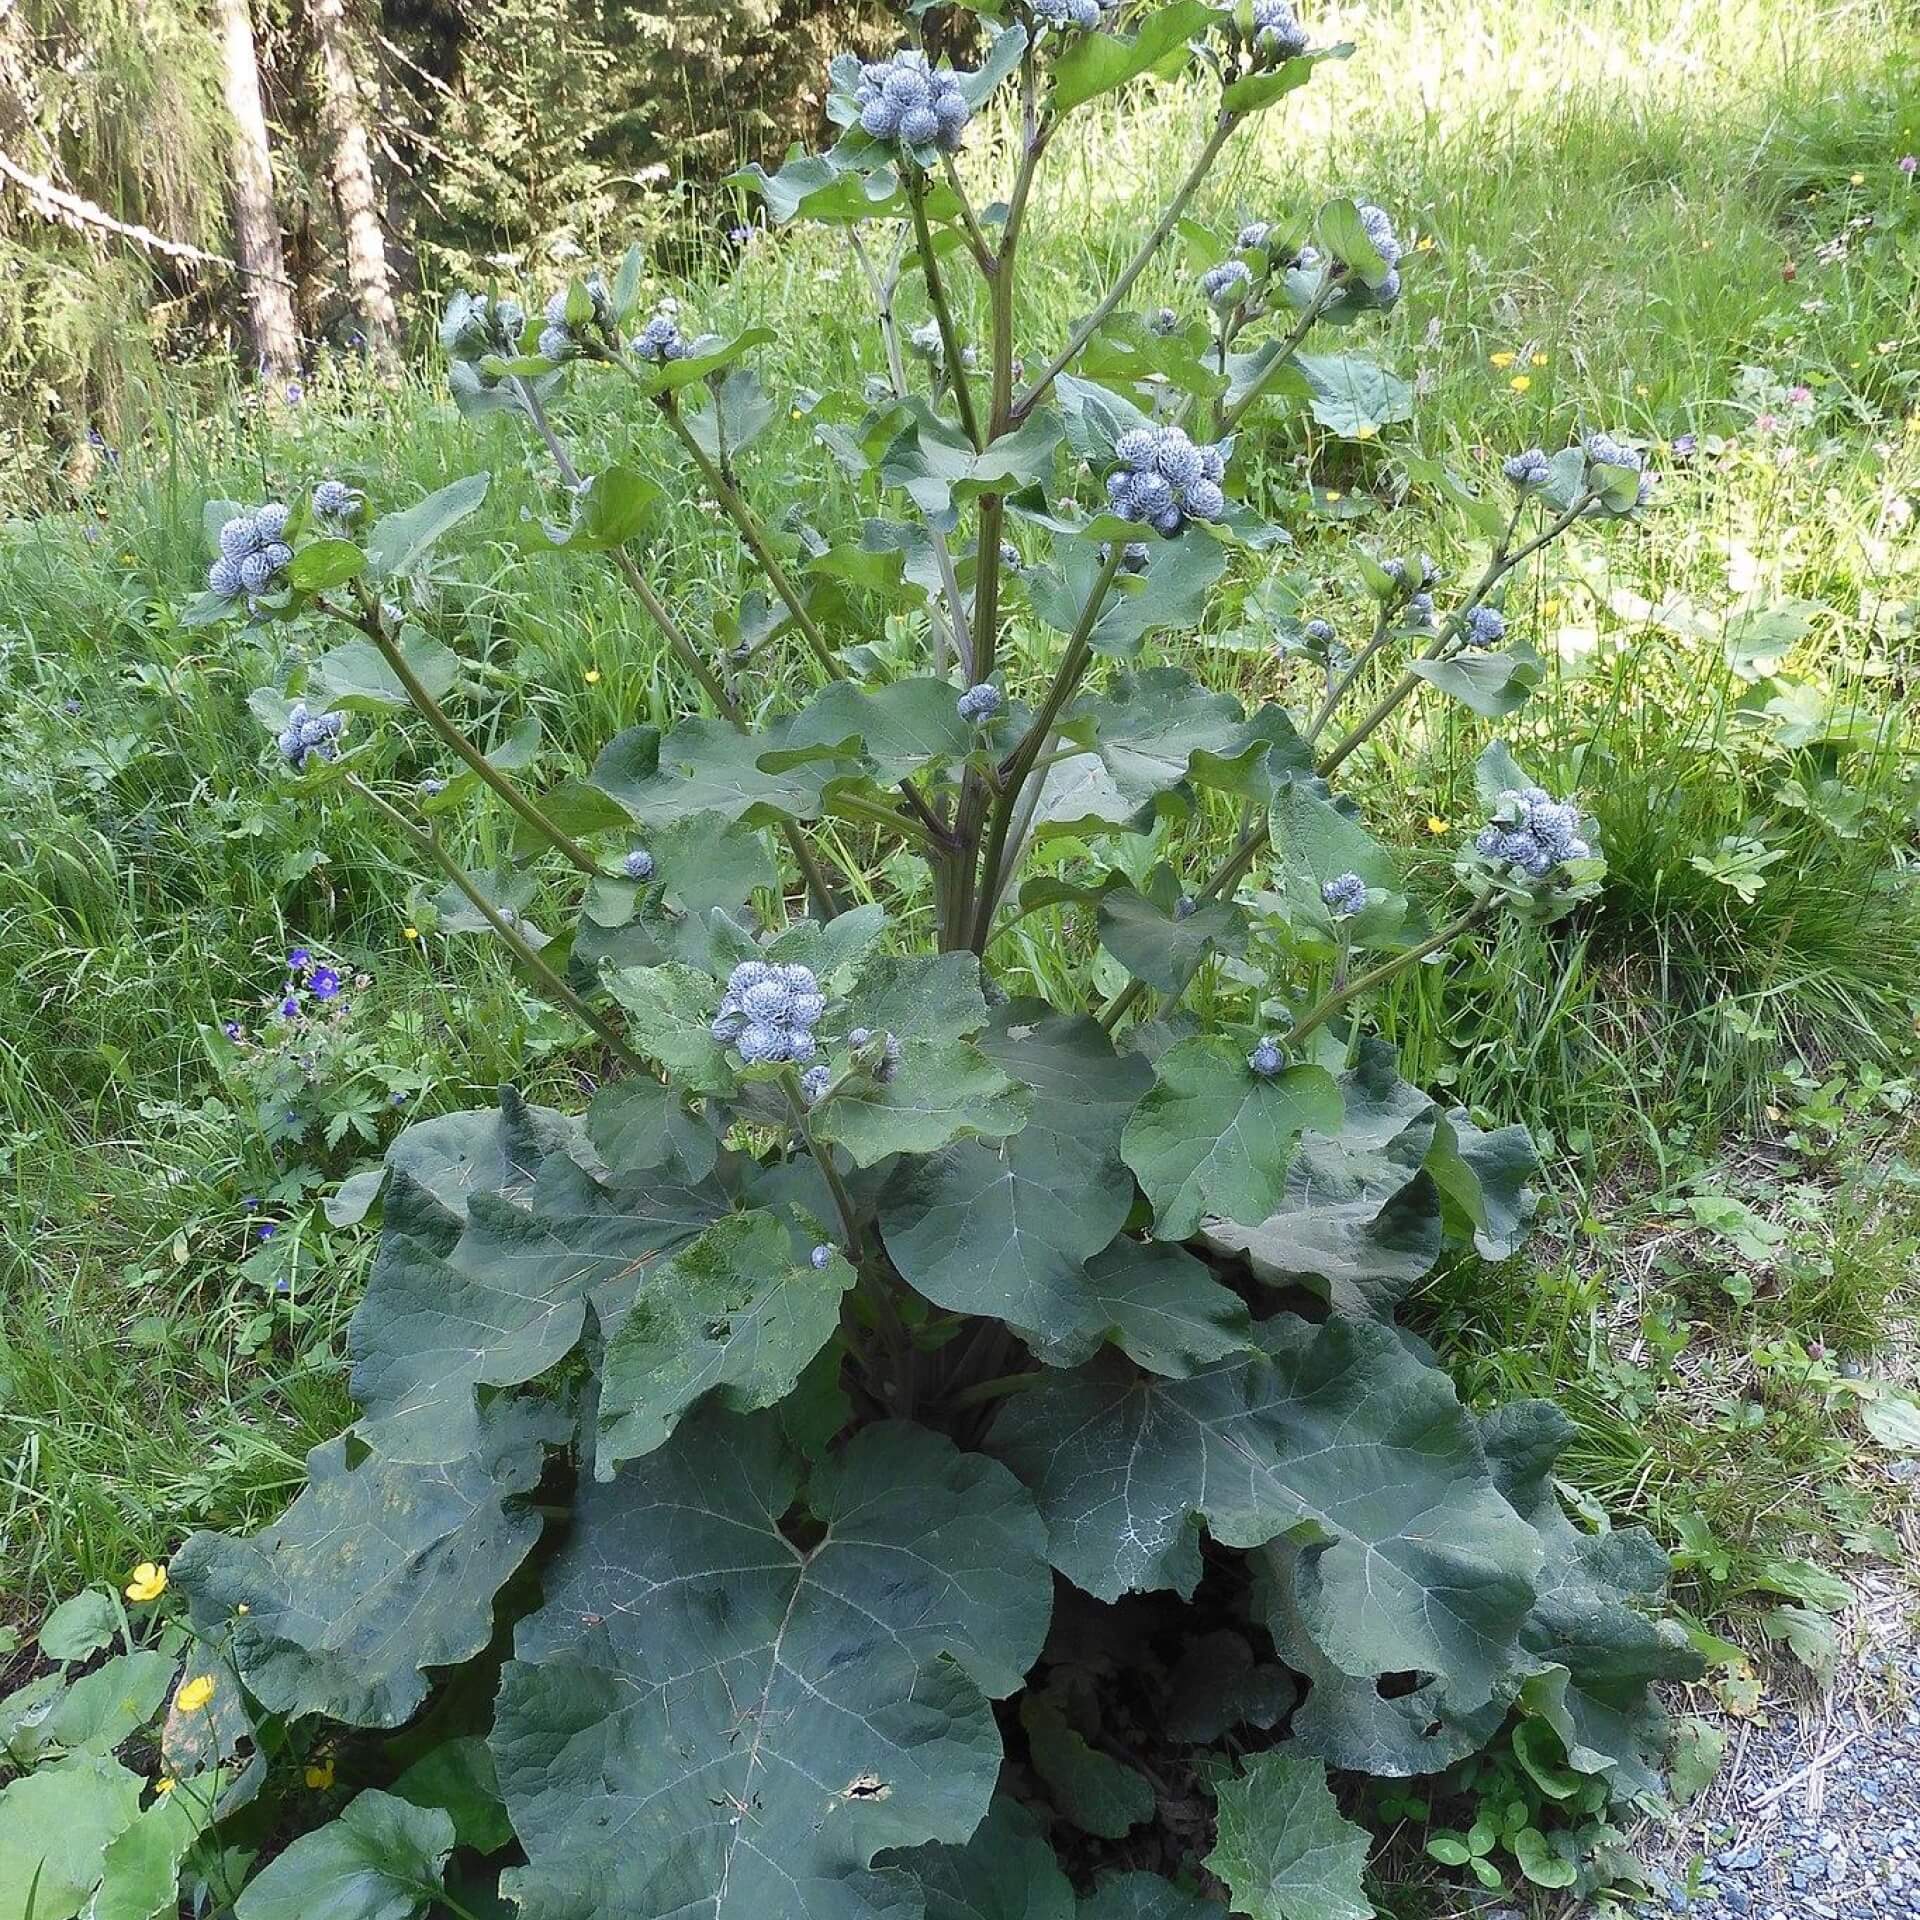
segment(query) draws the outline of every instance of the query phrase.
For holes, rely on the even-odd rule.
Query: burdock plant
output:
[[[327,1849],[407,1855],[382,1914],[437,1901],[509,1900],[531,1920],[843,1920],[947,1914],[1361,1916],[1366,1845],[1339,1775],[1433,1773],[1516,1727],[1533,1765],[1636,1796],[1654,1787],[1662,1721],[1648,1685],[1687,1663],[1650,1614],[1665,1565],[1644,1536],[1576,1528],[1554,1490],[1567,1422],[1545,1402],[1471,1412],[1395,1310],[1452,1247],[1512,1255],[1533,1209],[1531,1144],[1405,1082],[1369,1011],[1395,974],[1517,915],[1550,922],[1593,896],[1603,866],[1592,822],[1490,745],[1452,901],[1423,901],[1331,782],[1410,699],[1449,699],[1494,719],[1522,705],[1541,665],[1495,604],[1508,575],[1577,521],[1637,510],[1642,462],[1615,439],[1517,453],[1485,488],[1418,463],[1484,553],[1460,587],[1420,557],[1353,549],[1343,605],[1282,632],[1281,697],[1248,708],[1182,663],[1226,576],[1255,573],[1304,501],[1250,488],[1246,453],[1300,411],[1357,444],[1402,416],[1406,388],[1350,342],[1416,278],[1420,253],[1367,197],[1235,223],[1210,259],[1188,210],[1233,135],[1337,58],[1283,5],[1001,3],[977,69],[948,70],[915,47],[831,67],[832,149],[741,175],[773,220],[837,228],[875,300],[871,383],[813,406],[835,478],[777,523],[756,504],[755,447],[788,416],[753,365],[772,332],[642,298],[640,256],[532,302],[462,295],[443,329],[462,407],[523,422],[555,490],[521,534],[614,569],[677,666],[684,717],[617,733],[583,775],[536,791],[514,738],[481,746],[453,714],[461,662],[434,632],[484,474],[360,529],[343,488],[317,517],[235,532],[195,618],[334,619],[356,631],[294,686],[258,696],[303,784],[351,787],[444,877],[443,924],[490,937],[586,1033],[597,1089],[578,1115],[524,1102],[417,1123],[335,1202],[340,1220],[380,1207],[380,1247],[350,1334],[355,1427],[311,1457],[308,1489],[263,1533],[196,1535],[172,1566],[230,1717],[169,1761],[242,1793],[249,1765],[304,1717],[406,1736],[364,1743],[366,1793],[259,1879],[293,1913]],[[1020,293],[1048,155],[1080,106],[1184,64],[1214,96],[1192,169],[1066,338],[1037,338]],[[718,635],[687,616],[650,550],[665,491],[703,496],[758,584]],[[462,769],[420,814],[413,787],[382,779],[378,727],[316,737],[317,714],[415,709]],[[1208,275],[1186,315],[1128,303],[1176,230]],[[490,803],[509,809],[506,865],[476,876],[443,843],[441,822]],[[774,647],[809,692],[782,711],[740,673]],[[1036,926],[1065,913],[1091,933],[1043,970],[1029,962]],[[618,459],[584,459],[605,441],[616,386],[647,425]],[[400,1796],[379,1789],[383,1753],[413,1762]],[[259,591],[226,569],[273,551]]]

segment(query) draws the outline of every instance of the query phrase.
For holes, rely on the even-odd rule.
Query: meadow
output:
[[[1221,689],[1306,701],[1311,670],[1273,652],[1270,610],[1360,535],[1453,563],[1458,534],[1405,473],[1422,456],[1485,469],[1503,450],[1603,427],[1649,447],[1659,508],[1606,540],[1580,529],[1515,583],[1506,610],[1549,664],[1512,737],[1553,789],[1577,788],[1602,825],[1609,872],[1593,910],[1398,981],[1380,1016],[1413,1081],[1535,1131],[1547,1169],[1542,1231],[1519,1259],[1443,1270],[1412,1313],[1471,1398],[1553,1391],[1579,1422],[1564,1478],[1617,1519],[1643,1519],[1676,1555],[1681,1605],[1727,1640],[1721,1680],[1766,1645],[1830,1666],[1841,1601],[1812,1574],[1886,1568],[1912,1546],[1898,1459],[1910,1453],[1920,1176],[1911,1158],[1920,916],[1910,687],[1920,612],[1920,54],[1910,10],[1882,0],[1819,7],[1614,0],[1586,8],[1417,1],[1348,18],[1363,49],[1236,145],[1191,218],[1213,228],[1363,190],[1421,239],[1377,353],[1413,387],[1413,418],[1360,441],[1297,423],[1259,448],[1252,486],[1297,501],[1292,548],[1241,566],[1201,630],[1167,651]],[[190,630],[177,617],[200,584],[204,499],[282,497],[336,473],[384,509],[487,465],[495,483],[443,617],[483,739],[538,720],[543,768],[578,766],[624,725],[669,722],[698,701],[611,570],[529,547],[523,527],[551,498],[545,454],[507,422],[462,420],[427,344],[397,382],[328,360],[290,396],[258,393],[215,364],[182,369],[151,394],[148,430],[68,475],[66,504],[22,500],[0,535],[0,1205],[0,1606],[26,1624],[50,1596],[164,1556],[189,1530],[268,1519],[301,1485],[305,1452],[347,1421],[342,1336],[373,1241],[327,1220],[326,1196],[406,1118],[475,1103],[502,1082],[575,1106],[598,1064],[494,950],[455,931],[408,848],[346,796],[290,797],[247,698],[318,644],[300,628]],[[783,328],[760,370],[788,413],[752,456],[748,487],[766,519],[808,514],[837,483],[809,420],[812,393],[881,367],[856,262],[819,230],[724,238],[737,217],[723,193],[658,277],[705,324]],[[1061,339],[1187,164],[1199,108],[1182,86],[1082,130],[1044,185],[1025,332]],[[1347,787],[1437,889],[1489,724],[1431,703],[1404,710],[1353,758]],[[682,489],[644,565],[692,630],[726,632],[742,591],[733,542]],[[583,450],[666,463],[640,405],[593,385],[560,409]],[[1093,943],[1073,914],[1043,913],[1005,937],[1022,970],[1058,991]],[[274,1018],[297,950],[343,975],[340,999],[296,1041]],[[398,778],[445,775],[425,731],[395,723],[383,750]],[[1185,299],[1196,267],[1176,241],[1139,289],[1141,305]],[[503,850],[504,826],[461,815],[475,866]],[[790,704],[793,669],[769,666],[755,691]]]

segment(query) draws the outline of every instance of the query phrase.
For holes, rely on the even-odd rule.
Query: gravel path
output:
[[[1750,1914],[1754,1920],[1828,1920],[1865,1915],[1920,1920],[1920,1642],[1913,1589],[1898,1578],[1857,1582],[1863,1602],[1842,1624],[1842,1659],[1831,1695],[1814,1702],[1769,1697],[1752,1717],[1722,1719],[1730,1741],[1720,1775],[1668,1835],[1652,1829],[1641,1837],[1659,1897],[1632,1910],[1638,1915],[1692,1914],[1699,1920]]]

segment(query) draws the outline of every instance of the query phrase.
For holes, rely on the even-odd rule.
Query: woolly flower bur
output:
[[[1259,1040],[1247,1059],[1247,1065],[1250,1071],[1260,1078],[1271,1078],[1280,1072],[1284,1058],[1278,1042],[1270,1035]]]
[[[1114,4],[1114,0],[1032,0],[1032,10],[1037,23],[1063,30],[1071,28],[1089,32],[1099,26],[1105,7]]]
[[[1224,516],[1227,501],[1220,485],[1227,458],[1222,446],[1196,446],[1183,430],[1172,427],[1133,430],[1122,435],[1114,448],[1119,468],[1107,479],[1109,505],[1124,518],[1147,523],[1165,537],[1179,533],[1188,519],[1215,521]]]
[[[337,741],[344,729],[345,717],[342,713],[313,714],[303,702],[296,702],[289,713],[286,727],[279,733],[277,744],[281,755],[295,771],[304,771],[309,756],[316,755],[326,762],[337,757]]]
[[[289,509],[278,503],[270,503],[226,521],[218,535],[219,555],[208,570],[208,589],[222,599],[257,598],[284,586],[284,573],[294,554],[282,537],[290,519]]]
[[[1550,478],[1550,461],[1542,448],[1532,447],[1510,457],[1503,462],[1503,476],[1517,488],[1526,491],[1535,491],[1547,485]]]
[[[1323,903],[1336,918],[1348,918],[1359,913],[1367,904],[1367,884],[1357,872],[1347,871],[1335,876],[1324,883],[1320,890]]]
[[[1555,801],[1543,788],[1504,789],[1488,823],[1475,838],[1474,851],[1484,859],[1538,881],[1547,879],[1567,862],[1591,857],[1592,846],[1580,835],[1581,813],[1572,801]]]
[[[1247,263],[1237,259],[1228,259],[1210,269],[1201,276],[1199,285],[1202,296],[1217,309],[1230,309],[1244,297],[1252,283],[1252,272]]]
[[[689,357],[693,348],[679,327],[677,302],[663,302],[632,342],[631,351],[636,358],[652,364],[662,365]]]
[[[972,111],[953,72],[932,68],[924,54],[908,48],[883,61],[863,65],[855,97],[861,127],[874,140],[895,142],[909,148],[935,146],[948,153],[958,150]]]
[[[652,878],[655,870],[655,861],[650,851],[643,847],[636,847],[626,852],[621,867],[627,879],[643,882]]]
[[[314,489],[311,498],[312,510],[317,517],[343,525],[349,524],[359,516],[364,497],[353,488],[335,478],[321,481]]]
[[[1506,636],[1507,624],[1504,615],[1492,607],[1476,605],[1466,616],[1463,633],[1464,642],[1469,647],[1483,649],[1495,646]]]
[[[746,961],[734,967],[710,1031],[715,1039],[734,1048],[746,1064],[805,1063],[819,1050],[812,1031],[826,1006],[813,971],[801,965]]]
[[[1252,11],[1254,49],[1265,57],[1274,60],[1294,59],[1305,53],[1310,43],[1310,37],[1288,0],[1253,0]]]
[[[989,721],[999,713],[1003,704],[1003,696],[1000,689],[992,683],[980,683],[968,688],[956,701],[956,711],[961,719],[971,725],[981,725]]]
[[[571,289],[563,288],[550,295],[544,309],[545,325],[539,337],[538,350],[548,360],[566,360],[581,351],[584,335],[590,327],[604,334],[611,333],[614,322],[612,299],[603,276],[594,273],[582,284],[591,308],[590,318],[578,324],[568,319]]]

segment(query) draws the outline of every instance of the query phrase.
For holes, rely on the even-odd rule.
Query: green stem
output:
[[[917,248],[930,302],[942,342],[948,376],[966,436],[978,452],[987,444],[982,437],[955,324],[935,253],[925,207],[925,178],[915,166],[907,166],[906,185]]]
[[[748,731],[742,711],[653,590],[632,555],[624,547],[611,549],[609,556],[677,656],[698,681],[723,716],[739,731]],[[784,823],[782,831],[814,906],[824,920],[836,917],[841,908],[835,890],[797,823]],[[530,418],[540,434],[565,484],[576,488],[580,482],[579,471],[529,382],[517,381]]]
[[[952,1395],[945,1404],[956,1410],[979,1406],[1037,1386],[1048,1377],[1044,1369],[1037,1369],[978,1382]]]
[[[1091,637],[1109,593],[1125,561],[1126,542],[1115,539],[1092,586],[1045,699],[1017,748],[1002,766],[1000,791],[997,797],[976,895],[976,914],[971,943],[975,952],[983,952],[990,932],[991,914],[1000,894],[1000,872],[1010,828],[1025,783],[1053,735],[1057,719],[1078,686],[1092,654]]]
[[[793,1073],[789,1070],[781,1076],[780,1084],[791,1111],[795,1130],[821,1173],[840,1217],[849,1260],[858,1266],[863,1252],[863,1237],[851,1196],[833,1163],[830,1149],[823,1151],[812,1135],[805,1101],[798,1088]]]
[[[1428,939],[1384,961],[1329,992],[1286,1036],[1289,1047],[1297,1049],[1299,1043],[1349,1003],[1431,954],[1450,944],[1468,930],[1490,907],[1494,896],[1490,889],[1478,895],[1467,910]]]
[[[1251,408],[1268,390],[1291,360],[1329,303],[1336,283],[1330,274],[1325,276],[1271,361],[1232,407],[1216,410],[1215,437],[1231,431]],[[1222,372],[1225,373],[1225,344],[1222,340]]]
[[[506,775],[497,769],[452,720],[417,675],[388,631],[377,599],[362,588],[355,616],[323,600],[318,602],[325,610],[359,628],[374,644],[416,708],[444,742],[505,803],[584,875],[597,876],[600,870],[592,858]]]
[[[1014,404],[1014,419],[1024,417],[1047,394],[1056,378],[1065,371],[1128,293],[1163,245],[1240,120],[1241,115],[1223,109],[1210,136],[1149,236],[1096,307],[1076,328],[1068,342]]]
[[[1375,658],[1392,637],[1394,629],[1391,608],[1383,606],[1377,615],[1374,633],[1365,647],[1331,683],[1305,734],[1307,743],[1312,745],[1330,722],[1340,703],[1365,667]]]
[[[1597,496],[1590,492],[1582,494],[1567,510],[1521,547],[1507,553],[1504,540],[1470,595],[1449,618],[1419,658],[1418,664],[1435,662],[1445,654],[1466,625],[1466,618],[1498,581],[1554,539],[1585,514]],[[1422,677],[1410,667],[1388,692],[1321,762],[1317,770],[1324,777],[1333,773],[1422,683]]]
[[[471,882],[434,834],[419,827],[356,775],[348,775],[347,784],[375,807],[423,856],[437,866],[463,895],[555,1003],[567,1009],[602,1040],[631,1072],[646,1073],[645,1063],[629,1049],[616,1029],[577,995]]]
[[[952,153],[943,155],[944,173],[960,207],[961,217],[976,263],[983,275],[991,276],[997,264],[997,256],[978,223]]]

